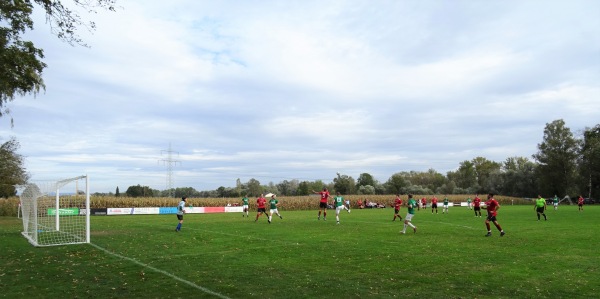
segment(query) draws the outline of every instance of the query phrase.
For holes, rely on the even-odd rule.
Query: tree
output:
[[[29,177],[24,166],[24,158],[16,152],[20,146],[19,142],[14,137],[9,140],[0,146],[0,197],[8,198],[8,197],[16,195],[16,190],[14,185],[23,184],[27,183]]]
[[[472,188],[477,185],[477,177],[474,163],[471,161],[464,161],[460,163],[458,170],[448,172],[447,175],[448,179],[455,182],[457,187],[464,189],[468,189]]]
[[[155,191],[156,191],[157,194],[160,191],[151,189],[150,187],[146,186],[142,186],[138,184],[138,185],[134,186],[130,186],[126,191],[126,195],[129,197],[152,197],[155,195]]]
[[[509,157],[503,162],[502,167],[503,184],[501,190],[498,190],[501,194],[510,196],[523,197],[535,197],[538,189],[536,175],[536,164],[525,157]]]
[[[587,190],[587,192],[582,192],[583,194],[587,193],[588,197],[597,197],[600,192],[600,123],[593,128],[588,128],[584,131],[581,152],[581,157],[579,165],[579,173],[581,173],[580,186],[580,190]]]
[[[36,47],[33,42],[22,40],[22,36],[29,30],[33,30],[33,21],[31,17],[35,3],[46,11],[46,20],[54,34],[60,39],[72,45],[77,44],[86,46],[76,32],[79,27],[84,27],[90,30],[94,30],[96,25],[92,22],[84,22],[76,12],[63,5],[61,1],[55,0],[21,0],[19,1],[0,1],[0,52],[0,109],[0,117],[10,113],[6,104],[17,96],[23,96],[30,93],[35,95],[45,87],[41,74],[47,65],[42,61],[44,57],[43,50]],[[74,4],[90,12],[95,12],[100,7],[114,12],[116,0],[97,0],[93,1],[83,0],[72,0]]]
[[[115,197],[119,197],[120,195],[119,187],[117,185],[115,193]]]
[[[544,134],[542,143],[538,144],[538,152],[532,156],[539,164],[537,168],[537,176],[540,180],[540,193],[547,194],[557,194],[560,196],[577,193],[574,188],[576,164],[579,150],[578,142],[574,137],[570,129],[565,126],[565,122],[561,118],[545,125]]]
[[[336,192],[340,192],[342,194],[355,194],[356,184],[354,180],[351,176],[346,175],[342,175],[338,173],[336,178],[333,179],[334,184],[334,188]]]
[[[365,186],[369,185],[370,186],[376,186],[377,184],[376,180],[374,178],[371,174],[367,173],[363,173],[361,174],[360,174],[356,182],[356,187]]]
[[[253,178],[252,178],[246,183],[248,192],[247,194],[250,196],[259,196],[263,191],[262,187],[259,181]]]
[[[404,189],[411,185],[411,182],[404,178],[404,176],[400,173],[396,173],[391,176],[385,184],[386,185],[386,189],[389,194],[400,194],[404,193]]]

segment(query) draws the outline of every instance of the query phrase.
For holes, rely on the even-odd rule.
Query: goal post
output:
[[[90,243],[90,200],[89,179],[88,174],[76,177],[53,182],[36,182],[17,186],[21,207],[23,226],[22,234],[33,246],[50,246],[86,243]],[[79,190],[82,186],[85,191]]]

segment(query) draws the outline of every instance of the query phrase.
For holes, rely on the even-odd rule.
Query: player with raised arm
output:
[[[320,196],[320,203],[319,207],[318,220],[320,220],[321,215],[323,212],[323,218],[326,222],[327,207],[328,201],[330,194],[327,189],[328,188],[323,188],[323,191],[319,192],[312,190],[313,193],[321,195]]]
[[[246,196],[245,195],[242,199],[242,202],[243,212],[242,216],[249,217],[248,212],[249,214],[249,198]]]
[[[408,210],[407,214],[405,218],[403,230],[400,232],[405,235],[407,227],[409,226],[413,228],[414,233],[416,233],[417,229],[417,227],[413,225],[411,221],[413,217],[415,212],[415,208],[417,208],[417,203],[413,198],[412,194],[408,194]]]
[[[487,198],[489,199],[485,202],[485,203],[487,207],[487,212],[488,214],[485,222],[488,233],[484,236],[488,237],[492,235],[491,230],[490,221],[493,222],[496,227],[500,232],[501,237],[505,235],[505,233],[497,221],[496,216],[497,218],[497,212],[500,208],[500,206],[498,202],[493,198],[494,194],[490,193]]]
[[[183,217],[186,212],[185,210],[186,198],[187,197],[182,197],[182,198],[177,207],[177,212],[176,212],[179,222],[175,230],[177,232],[179,232],[181,229],[183,221]]]
[[[399,194],[397,194],[395,199],[394,202],[394,214],[393,221],[395,221],[397,217],[398,218],[401,220],[402,220],[402,218],[400,214],[400,209],[403,202],[402,201]]]
[[[282,218],[283,217],[279,214],[278,209],[278,200],[276,199],[276,195],[272,195],[270,201],[269,200],[270,208],[270,215],[268,215],[268,222],[271,223],[273,214],[274,214],[278,215],[281,220]]]
[[[255,221],[256,222],[260,216],[264,213],[267,217],[267,219],[269,222],[270,223],[269,219],[269,215],[267,214],[265,205],[266,203],[266,199],[264,198],[264,194],[261,194],[259,198],[257,198],[257,213]]]

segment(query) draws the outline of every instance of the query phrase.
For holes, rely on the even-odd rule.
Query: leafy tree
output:
[[[248,192],[247,194],[250,196],[259,196],[262,192],[263,194],[263,189],[259,181],[253,178],[246,183],[246,184]]]
[[[363,173],[361,174],[360,174],[356,182],[356,187],[365,186],[369,185],[370,186],[376,186],[377,184],[376,180],[374,178],[371,174],[367,173]]]
[[[296,195],[300,196],[304,195],[308,195],[311,194],[310,182],[306,181],[301,181],[298,186]]]
[[[361,195],[374,195],[376,191],[374,187],[370,185],[363,185],[359,187],[358,188],[357,193]]]
[[[464,161],[460,163],[459,168],[455,171],[451,171],[447,173],[448,179],[455,182],[457,187],[467,189],[477,186],[477,176],[474,163],[471,161]]]
[[[542,143],[538,144],[538,152],[532,156],[539,164],[537,168],[537,175],[540,180],[540,193],[547,194],[557,194],[560,196],[577,193],[574,188],[576,164],[579,150],[578,142],[574,137],[570,129],[565,126],[565,122],[561,118],[545,125],[544,134]]]
[[[9,140],[0,146],[0,197],[7,198],[16,194],[16,190],[14,185],[27,183],[29,177],[24,166],[24,158],[16,152],[20,146],[19,142],[14,137]]]
[[[355,194],[356,184],[354,180],[351,176],[346,175],[342,175],[338,173],[336,178],[333,179],[334,184],[334,188],[336,192],[340,192],[342,194]],[[374,193],[374,188],[373,191]]]
[[[138,185],[134,186],[130,186],[126,191],[126,195],[129,197],[150,197],[154,196],[155,192],[159,192],[158,190],[154,190],[147,186],[142,186],[138,184]]]
[[[390,194],[403,194],[406,188],[411,185],[410,181],[406,179],[402,173],[396,173],[391,176],[385,184],[386,186],[386,191]]]
[[[115,196],[117,197],[121,196],[120,195],[119,187],[118,186],[116,187]]]
[[[480,193],[486,193],[494,191],[490,190],[496,186],[495,181],[490,181],[493,173],[499,172],[501,168],[501,164],[487,159],[483,157],[475,157],[472,161],[476,176],[477,180],[477,185],[481,187],[475,192]]]
[[[504,195],[520,197],[535,197],[538,189],[537,184],[536,173],[535,173],[537,164],[524,157],[509,157],[502,163],[503,177],[503,187],[497,191]]]
[[[33,30],[33,21],[31,17],[35,3],[45,10],[47,23],[49,23],[53,33],[60,39],[72,45],[77,44],[86,46],[77,34],[78,27],[84,27],[90,30],[94,30],[96,25],[92,22],[84,22],[76,12],[66,7],[58,0],[15,0],[13,1],[0,1],[0,70],[0,117],[11,112],[6,107],[6,103],[13,100],[18,95],[23,96],[30,93],[35,95],[45,87],[41,74],[47,65],[42,61],[44,57],[43,50],[35,46],[33,42],[21,39],[27,30]],[[93,1],[83,0],[72,0],[74,4],[94,13],[99,8],[107,9],[113,11],[116,0],[97,0]]]
[[[581,152],[581,157],[579,165],[579,172],[581,173],[580,190],[588,190],[582,193],[588,193],[588,197],[597,197],[600,193],[600,123],[593,128],[588,128],[584,131]]]

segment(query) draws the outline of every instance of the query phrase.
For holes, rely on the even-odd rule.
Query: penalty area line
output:
[[[93,243],[88,243],[93,247],[106,253],[111,256],[128,261],[148,269],[157,273],[159,273],[181,282],[190,286],[205,293],[216,296],[220,298],[227,299],[231,298],[221,294],[208,289],[204,287],[198,285],[192,282],[179,277],[175,275],[160,269],[154,267],[136,260],[132,258],[121,255],[110,251]]]

